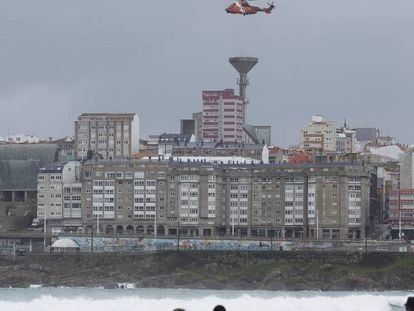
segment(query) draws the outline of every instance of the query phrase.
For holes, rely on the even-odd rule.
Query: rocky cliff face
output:
[[[122,254],[32,255],[13,258],[0,257],[0,287],[26,287],[32,284],[40,284],[50,286],[116,287],[118,283],[132,283],[139,287],[221,289],[306,290],[402,290],[413,289],[414,269],[414,256],[408,254],[374,253],[363,254],[357,253],[267,252],[163,252],[140,255]]]

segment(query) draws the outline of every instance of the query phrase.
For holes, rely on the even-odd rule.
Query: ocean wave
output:
[[[390,304],[402,305],[410,293],[402,292],[369,293],[317,292],[260,292],[208,291],[199,292],[188,290],[184,291],[174,290],[142,290],[124,291],[120,290],[46,289],[40,294],[32,289],[22,289],[15,293],[15,298],[11,300],[6,299],[6,290],[0,290],[0,310],[21,311],[29,309],[33,311],[46,311],[50,310],[69,311],[95,310],[106,311],[119,310],[130,311],[168,311],[179,307],[189,311],[211,311],[215,305],[220,304],[224,305],[228,311],[258,311],[289,311],[305,309],[309,311],[323,311],[327,310],[346,311],[372,310],[385,311],[392,310]],[[123,284],[128,286],[134,284]],[[31,299],[27,298],[32,295]]]

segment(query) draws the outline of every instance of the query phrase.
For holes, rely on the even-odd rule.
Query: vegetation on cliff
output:
[[[0,287],[26,287],[32,284],[41,284],[45,286],[54,286],[115,287],[120,283],[132,283],[139,287],[221,289],[306,290],[413,290],[414,268],[414,256],[409,254],[387,253],[370,253],[366,254],[356,253],[280,252],[194,252],[176,251],[144,254],[140,255],[122,254],[43,255],[32,255],[13,258],[0,257]]]

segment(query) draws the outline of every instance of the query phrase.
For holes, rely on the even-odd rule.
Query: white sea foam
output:
[[[134,283],[119,283],[117,284],[118,288],[125,289],[135,289],[136,287]]]
[[[340,311],[350,310],[348,311],[369,310],[386,311],[391,310],[390,303],[401,305],[411,293],[405,292],[375,293],[342,293],[300,292],[296,293],[290,292],[256,292],[250,291],[244,294],[236,291],[149,290],[131,290],[125,291],[121,290],[55,289],[48,289],[9,290],[0,290],[0,310],[15,311],[46,311],[50,310],[69,311],[95,310],[106,311],[122,310],[127,311],[171,311],[175,308],[180,307],[188,311],[211,311],[215,305],[222,304],[230,311],[269,311],[294,311],[298,310],[317,311],[331,310]]]

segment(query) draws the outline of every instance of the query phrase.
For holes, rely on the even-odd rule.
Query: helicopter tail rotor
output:
[[[266,13],[269,14],[270,14],[275,7],[274,2],[270,3],[268,2],[267,4],[270,6],[266,9],[265,10]]]

